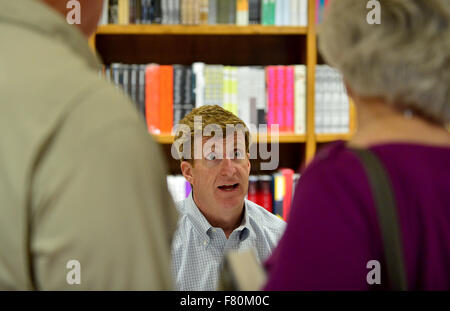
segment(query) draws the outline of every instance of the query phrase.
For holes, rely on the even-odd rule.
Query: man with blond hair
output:
[[[130,100],[99,76],[100,64],[89,48],[87,39],[95,30],[101,12],[103,0],[79,0],[80,24],[69,25],[65,15],[72,11],[66,8],[67,0],[0,0],[0,130],[2,134],[0,141],[0,290],[160,290],[173,289],[170,271],[170,247],[171,237],[176,227],[176,212],[166,186],[164,164],[157,146],[151,139]]]
[[[177,290],[216,290],[223,256],[230,250],[256,249],[257,258],[261,261],[268,257],[282,235],[285,225],[284,221],[252,202],[245,199],[248,189],[248,182],[250,170],[249,151],[249,136],[248,129],[243,121],[231,113],[218,106],[204,106],[195,109],[181,120],[175,143],[181,143],[179,147],[182,173],[192,187],[189,197],[177,203],[177,208],[180,214],[179,222],[172,246],[173,271]]]

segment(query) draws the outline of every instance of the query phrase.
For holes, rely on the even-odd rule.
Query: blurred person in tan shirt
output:
[[[170,267],[170,245],[177,219],[177,214],[166,186],[165,166],[157,144],[150,138],[132,103],[111,85],[99,76],[100,63],[90,50],[86,38],[94,32],[100,15],[103,1],[80,0],[81,25],[69,25],[66,19],[68,0],[0,0],[0,286],[0,290],[172,290]]]

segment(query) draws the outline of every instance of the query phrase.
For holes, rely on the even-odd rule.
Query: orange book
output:
[[[160,112],[159,83],[159,69],[160,65],[151,64],[146,67],[145,82],[146,80],[145,93],[146,119],[149,132],[153,134],[160,134]]]
[[[160,129],[161,133],[165,133],[169,134],[172,132],[173,120],[173,66],[169,65],[160,65],[159,68],[160,82],[159,87],[160,103],[159,107],[160,119]]]
[[[280,171],[285,179],[285,194],[283,202],[283,217],[285,221],[288,221],[292,202],[293,188],[293,178],[294,172],[292,169],[286,168],[281,168]]]

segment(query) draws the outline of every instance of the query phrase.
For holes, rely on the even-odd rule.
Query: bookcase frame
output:
[[[350,114],[349,133],[343,134],[315,134],[314,104],[315,92],[315,69],[318,59],[316,28],[316,0],[308,0],[308,27],[253,25],[244,26],[220,24],[216,25],[140,25],[136,24],[126,25],[105,25],[99,26],[96,32],[90,39],[90,44],[93,50],[99,51],[101,57],[108,58],[108,52],[102,53],[98,46],[100,41],[97,37],[101,36],[103,43],[116,37],[124,37],[129,42],[133,42],[133,38],[145,36],[151,36],[157,40],[162,40],[166,37],[171,36],[194,38],[200,36],[215,36],[223,39],[232,44],[240,37],[249,38],[257,38],[271,40],[278,37],[297,37],[305,42],[303,46],[306,50],[306,58],[304,63],[307,67],[307,90],[306,113],[306,135],[300,135],[289,133],[280,133],[279,143],[293,146],[297,144],[304,144],[304,155],[299,155],[301,165],[309,163],[315,155],[318,145],[338,140],[349,140],[356,128],[354,105],[350,101]],[[156,141],[162,145],[164,150],[169,150],[166,145],[170,145],[174,139],[172,135],[155,135]],[[170,160],[169,167],[172,173],[178,169],[172,167],[179,164]],[[257,143],[261,137],[255,137]],[[260,65],[277,65],[268,63]],[[295,170],[300,167],[290,167]],[[284,157],[280,152],[280,158]]]

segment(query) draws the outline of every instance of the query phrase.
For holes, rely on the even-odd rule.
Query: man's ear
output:
[[[250,157],[250,153],[247,153],[247,157],[248,167],[248,172],[250,175],[251,168]]]
[[[182,173],[185,178],[189,183],[193,184],[193,180],[192,167],[191,163],[190,163],[187,161],[182,161],[180,166],[181,168]]]

